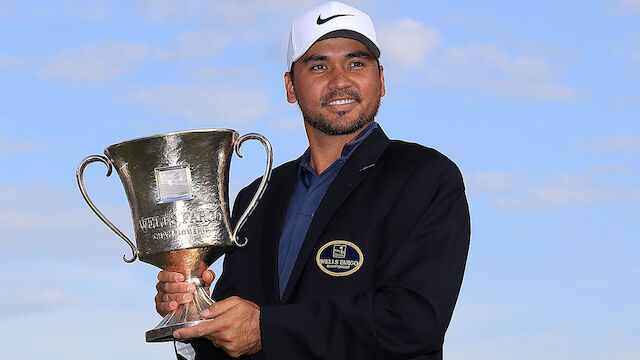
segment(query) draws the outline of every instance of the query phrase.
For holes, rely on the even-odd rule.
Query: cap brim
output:
[[[332,38],[347,38],[358,41],[364,44],[374,56],[375,58],[379,58],[380,54],[380,50],[369,38],[358,32],[351,30],[342,29],[340,30],[335,30],[327,33],[316,40],[316,42]]]

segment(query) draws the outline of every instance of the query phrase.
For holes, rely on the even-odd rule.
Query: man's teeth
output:
[[[338,105],[347,104],[355,102],[355,100],[351,99],[346,99],[344,100],[337,100],[329,102],[328,105]]]

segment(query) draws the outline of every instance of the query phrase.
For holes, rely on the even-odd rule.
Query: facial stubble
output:
[[[358,115],[355,121],[347,121],[331,122],[319,112],[306,111],[303,106],[298,100],[298,104],[303,116],[304,121],[314,128],[327,135],[343,135],[352,134],[363,128],[374,120],[379,110],[381,100],[379,95],[377,101],[373,102],[369,107],[361,110]],[[328,106],[327,103],[330,99],[346,95],[358,102],[362,102],[359,94],[354,91],[344,91],[334,92],[323,97],[320,101],[321,106]],[[341,121],[345,118],[350,112],[337,112],[336,114]]]

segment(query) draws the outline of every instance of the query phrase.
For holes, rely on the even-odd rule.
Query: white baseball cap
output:
[[[349,38],[359,41],[365,45],[377,59],[380,55],[380,47],[377,42],[373,22],[367,14],[351,6],[335,1],[331,1],[322,4],[298,16],[294,21],[290,33],[287,54],[287,68],[290,72],[292,64],[302,56],[316,41],[332,38]]]

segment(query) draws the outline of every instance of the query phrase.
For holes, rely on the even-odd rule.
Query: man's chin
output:
[[[305,122],[315,129],[327,135],[345,135],[352,134],[356,132],[371,122],[360,119],[345,122],[344,120],[336,122],[331,122],[324,119],[311,118],[305,117]]]
[[[376,106],[369,111],[365,109],[352,109],[347,111],[335,112],[308,112],[304,111],[303,106],[299,105],[305,122],[315,129],[326,135],[344,135],[353,134],[372,122],[377,114],[380,104],[379,100]]]

